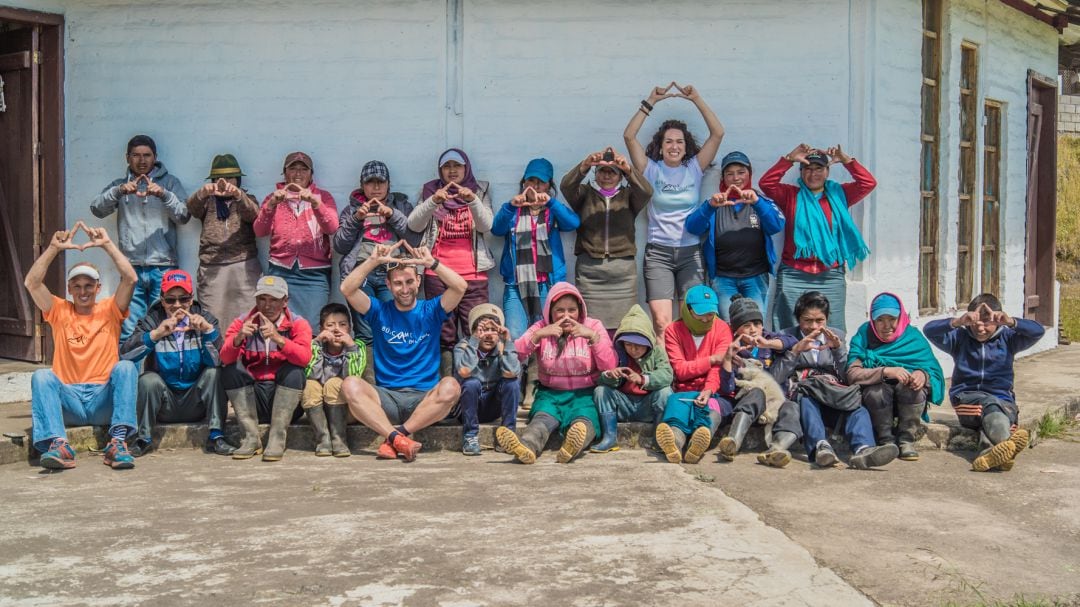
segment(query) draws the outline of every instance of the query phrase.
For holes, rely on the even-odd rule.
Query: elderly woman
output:
[[[450,365],[450,353],[460,337],[469,335],[468,316],[474,306],[488,301],[488,271],[495,266],[494,258],[484,239],[484,234],[491,230],[493,218],[488,182],[476,180],[471,163],[464,151],[452,147],[441,154],[437,164],[438,178],[424,184],[420,196],[420,200],[408,217],[407,228],[421,234],[421,245],[430,248],[434,257],[466,280],[469,285],[460,303],[443,326],[441,337],[443,367],[448,373]],[[434,272],[427,270],[424,276],[424,291],[427,298],[435,298],[447,289]]]
[[[647,299],[657,335],[662,334],[673,317],[673,300],[684,296],[687,290],[704,282],[704,276],[699,237],[685,231],[685,220],[699,202],[700,185],[704,170],[714,159],[724,134],[724,127],[694,86],[678,86],[673,82],[667,88],[655,87],[647,100],[643,100],[624,132],[624,139],[634,166],[642,172],[654,189],[648,212],[648,244],[645,251],[644,266]],[[670,97],[682,97],[694,103],[709,129],[709,136],[699,147],[685,123],[677,120],[668,120],[661,124],[646,148],[636,140],[639,130],[657,102]],[[674,87],[678,93],[668,92]]]
[[[500,272],[504,280],[503,308],[507,326],[514,340],[520,337],[530,325],[541,318],[543,303],[552,284],[566,281],[566,269],[560,232],[576,231],[580,223],[576,214],[556,197],[552,164],[543,157],[529,161],[519,184],[519,193],[503,205],[495,216],[491,232],[506,239],[500,263]]]
[[[262,272],[257,253],[255,232],[252,225],[259,212],[259,205],[253,196],[241,187],[242,171],[233,154],[215,155],[208,178],[209,182],[194,192],[186,201],[188,212],[202,222],[199,249],[199,267],[197,275],[197,290],[200,304],[223,322],[228,323],[247,312],[254,297],[255,285]]]
[[[869,412],[878,446],[898,443],[900,460],[915,461],[920,458],[914,444],[923,432],[922,420],[928,401],[939,406],[944,396],[944,375],[928,341],[916,327],[911,326],[908,315],[899,297],[891,293],[881,293],[872,300],[870,310],[871,321],[863,324],[852,339],[848,362],[847,379],[850,384],[861,386],[863,404]],[[893,430],[894,420],[898,420],[895,437]]]
[[[329,193],[318,188],[313,179],[313,164],[309,155],[299,151],[288,154],[283,165],[284,181],[276,184],[275,190],[265,198],[254,226],[256,237],[270,236],[269,266],[266,274],[284,278],[289,286],[289,309],[310,322],[317,322],[321,308],[328,302],[331,274],[331,255],[330,240],[339,227],[335,200]]]
[[[722,179],[718,191],[699,205],[686,219],[685,226],[687,233],[704,236],[703,251],[708,277],[721,302],[719,310],[721,319],[728,321],[728,304],[736,294],[753,299],[760,310],[766,310],[766,302],[769,286],[769,276],[777,259],[771,237],[783,229],[785,217],[774,202],[757,193],[752,187],[752,168],[748,157],[743,152],[735,151],[726,155],[721,162]]]
[[[846,268],[852,268],[870,253],[848,209],[866,197],[876,186],[876,181],[867,169],[837,146],[822,152],[801,143],[765,173],[758,182],[761,190],[775,201],[787,219],[785,227],[785,242],[778,271],[772,327],[779,329],[790,321],[795,301],[807,290],[821,291],[832,302],[834,325],[841,330],[845,330]],[[841,162],[852,177],[852,182],[842,184],[829,179],[829,165]],[[780,181],[793,164],[801,165],[798,185],[784,184]]]
[[[622,156],[609,147],[606,151],[590,154],[562,178],[560,188],[567,203],[581,220],[576,233],[575,252],[576,258],[575,275],[576,285],[594,317],[601,321],[610,334],[615,330],[638,296],[634,218],[644,209],[653,193],[652,188],[641,173]]]
[[[373,159],[362,166],[360,178],[360,187],[350,194],[348,204],[341,212],[339,218],[339,228],[332,238],[333,249],[342,256],[339,263],[340,274],[343,278],[372,254],[376,245],[394,243],[402,239],[411,245],[417,244],[420,236],[407,228],[407,219],[414,207],[405,194],[391,191],[390,173],[386,163]],[[393,299],[387,284],[385,266],[378,266],[365,280],[362,290],[370,297],[387,303]],[[364,343],[368,351],[367,360],[373,361],[371,354],[372,334],[369,326],[356,311],[350,309],[355,337]],[[368,364],[365,373],[366,378],[374,381],[374,364]]]

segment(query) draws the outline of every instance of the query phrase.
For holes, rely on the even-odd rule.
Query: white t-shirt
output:
[[[695,246],[700,244],[701,238],[686,231],[684,226],[686,218],[700,201],[700,186],[703,173],[695,156],[685,164],[673,168],[649,158],[644,177],[652,184],[654,192],[648,208],[648,242],[673,247]]]

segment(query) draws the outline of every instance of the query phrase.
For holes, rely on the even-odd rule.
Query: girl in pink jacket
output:
[[[582,296],[574,286],[564,281],[552,286],[544,303],[543,318],[531,326],[514,344],[523,363],[531,354],[536,353],[539,381],[528,424],[519,436],[505,426],[496,430],[496,438],[501,447],[522,463],[533,464],[552,432],[558,429],[564,438],[556,460],[560,463],[568,463],[594,438],[599,421],[593,394],[600,372],[617,367],[617,361],[612,343],[603,325],[599,320],[588,317]]]

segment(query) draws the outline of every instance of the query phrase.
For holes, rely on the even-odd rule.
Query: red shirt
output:
[[[707,388],[711,393],[717,392],[721,387],[720,366],[711,364],[709,359],[711,355],[723,355],[731,344],[732,336],[730,328],[723,320],[716,318],[699,346],[695,344],[692,334],[681,319],[670,323],[664,333],[664,343],[674,374],[672,389],[676,392],[698,392]]]
[[[801,271],[813,274],[821,273],[830,269],[815,258],[795,258],[795,246],[793,237],[799,186],[780,182],[793,164],[782,157],[779,161],[759,178],[759,187],[764,194],[774,200],[784,214],[786,219],[784,228],[785,240],[781,259],[782,263]],[[871,173],[857,161],[853,159],[844,165],[852,177],[854,181],[842,184],[849,208],[862,200],[876,187],[877,183]],[[823,191],[819,200],[826,218],[830,226],[832,221],[831,208]]]

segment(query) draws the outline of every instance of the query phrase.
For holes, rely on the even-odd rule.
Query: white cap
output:
[[[67,280],[69,281],[79,276],[86,276],[96,281],[100,281],[100,274],[94,267],[86,264],[82,264],[72,267],[67,276]]]

